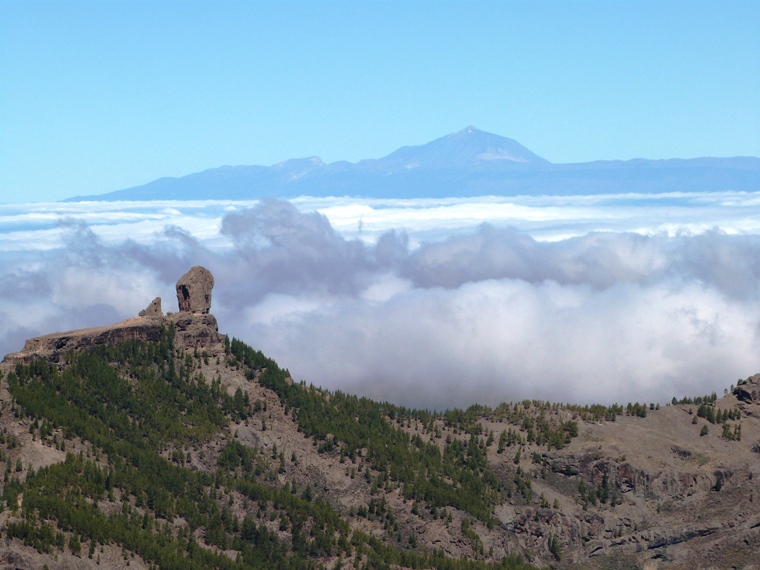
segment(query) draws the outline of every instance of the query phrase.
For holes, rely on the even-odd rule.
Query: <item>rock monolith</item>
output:
[[[139,312],[139,317],[162,317],[163,315],[161,304],[161,297],[156,297],[148,306],[147,308]]]
[[[201,266],[194,266],[176,282],[176,288],[179,307],[179,312],[186,312],[206,314],[210,313],[211,300],[212,296],[211,292],[214,285],[214,278],[210,271]]]

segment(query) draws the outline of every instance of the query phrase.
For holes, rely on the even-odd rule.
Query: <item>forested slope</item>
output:
[[[758,431],[757,377],[742,382],[731,395],[676,399],[668,405],[643,404],[579,406],[530,401],[441,412],[414,410],[292,381],[287,370],[237,339],[193,345],[193,336],[175,334],[174,323],[161,324],[158,339],[103,344],[44,358],[13,356],[0,365],[0,465],[3,469],[0,564],[22,568],[142,567],[147,568],[417,568],[465,569],[551,567],[636,568],[650,560],[676,567],[693,567],[695,559],[746,564],[759,543],[760,512],[752,490],[760,473]]]

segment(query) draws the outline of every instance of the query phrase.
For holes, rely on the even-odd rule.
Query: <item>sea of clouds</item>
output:
[[[697,194],[488,198],[436,200],[377,200],[341,198],[252,201],[46,203],[0,205],[0,354],[20,350],[26,338],[51,332],[106,324],[134,316],[156,296],[162,296],[164,311],[176,310],[175,281],[193,264],[208,267],[216,278],[212,309],[223,331],[269,354],[300,380],[406,405],[433,409],[531,398],[586,403],[667,402],[671,397],[718,392],[760,369],[760,192]]]

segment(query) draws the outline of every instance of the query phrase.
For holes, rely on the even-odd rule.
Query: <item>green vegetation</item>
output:
[[[287,409],[291,409],[301,431],[320,442],[318,449],[323,452],[338,450],[342,457],[354,462],[363,454],[378,475],[366,474],[379,490],[393,484],[402,484],[404,497],[408,500],[422,500],[434,507],[451,506],[464,511],[489,525],[495,523],[490,511],[499,498],[500,483],[487,465],[484,441],[472,432],[469,441],[451,440],[442,449],[434,442],[426,441],[417,433],[413,437],[387,419],[414,419],[427,423],[433,420],[430,413],[417,413],[385,403],[380,403],[340,392],[330,393],[316,388],[287,382],[289,374],[269,358],[233,338],[230,348],[231,355],[244,366],[249,379],[257,376],[260,383],[276,392]]]
[[[741,440],[741,423],[730,424],[728,420],[735,421],[741,419],[741,411],[738,409],[716,410],[714,405],[700,404],[695,418],[700,417],[705,419],[712,424],[722,425],[722,437],[727,440],[732,441],[737,441]],[[708,427],[705,425],[700,433],[701,436],[708,434]]]
[[[722,432],[721,437],[730,441],[741,441],[741,423],[730,424],[729,421],[733,421],[738,422],[742,417],[741,409],[735,408],[721,410],[716,407],[717,397],[715,391],[711,395],[692,398],[683,398],[679,400],[675,397],[671,400],[673,405],[698,405],[697,412],[690,422],[693,424],[698,424],[698,418],[702,418],[713,424],[722,425]],[[700,436],[705,436],[710,432],[706,424],[701,428]],[[693,414],[692,408],[688,409],[689,414]],[[738,385],[741,385],[745,381],[739,380]],[[728,389],[723,392],[728,393]],[[731,391],[734,388],[732,384]]]
[[[6,466],[6,479],[1,498],[13,515],[6,534],[44,552],[68,551],[92,557],[98,545],[113,544],[142,557],[151,567],[172,569],[230,568],[305,569],[324,567],[324,560],[353,558],[355,567],[384,569],[393,564],[408,568],[472,569],[529,567],[516,555],[497,563],[447,558],[442,554],[396,544],[397,523],[380,495],[359,516],[384,522],[388,541],[355,530],[311,485],[299,489],[296,482],[276,483],[287,464],[283,452],[248,447],[223,434],[230,423],[251,420],[267,407],[239,390],[230,397],[218,378],[207,380],[198,370],[209,355],[176,352],[171,328],[154,343],[127,342],[70,355],[61,370],[39,359],[17,367],[7,377],[14,414],[25,417],[34,436],[62,451],[76,447],[83,451],[66,453],[64,461],[35,471],[16,465],[23,478]],[[422,501],[431,509],[456,508],[487,525],[493,525],[492,507],[509,489],[489,468],[485,453],[495,439],[493,432],[482,438],[471,415],[457,418],[410,410],[289,382],[287,370],[235,339],[227,345],[229,366],[243,368],[246,376],[275,391],[304,434],[313,438],[320,452],[336,454],[353,464],[363,458],[373,468],[363,470],[374,492],[400,485],[407,500]],[[578,432],[574,422],[551,422],[535,411],[521,414],[521,426],[528,426],[536,443],[560,447]],[[188,465],[197,447],[224,436],[227,443],[217,455],[215,472],[195,471]],[[436,422],[453,421],[468,437],[436,442]],[[467,522],[466,535],[482,555],[482,544]],[[506,436],[504,446],[517,443],[518,435]],[[408,426],[412,420],[422,429],[411,435]],[[1,434],[6,450],[15,442]],[[503,412],[517,415],[517,407]]]
[[[717,400],[717,395],[714,391],[710,395],[698,396],[693,398],[685,397],[678,399],[674,396],[671,402],[672,405],[691,405],[710,404],[714,404]]]
[[[550,536],[548,546],[549,546],[549,550],[553,555],[557,561],[561,561],[561,550],[559,542],[556,537],[556,535],[552,533]]]

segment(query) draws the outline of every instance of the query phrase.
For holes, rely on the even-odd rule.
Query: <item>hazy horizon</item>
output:
[[[469,125],[513,139],[553,163],[609,160],[760,156],[760,78],[755,57],[760,51],[760,4],[750,1],[622,1],[410,2],[198,1],[177,2],[19,1],[0,2],[0,202],[57,201],[71,196],[98,194],[144,184],[164,176],[180,176],[227,164],[275,164],[291,158],[318,156],[326,162],[383,157],[403,145],[420,145]]]

